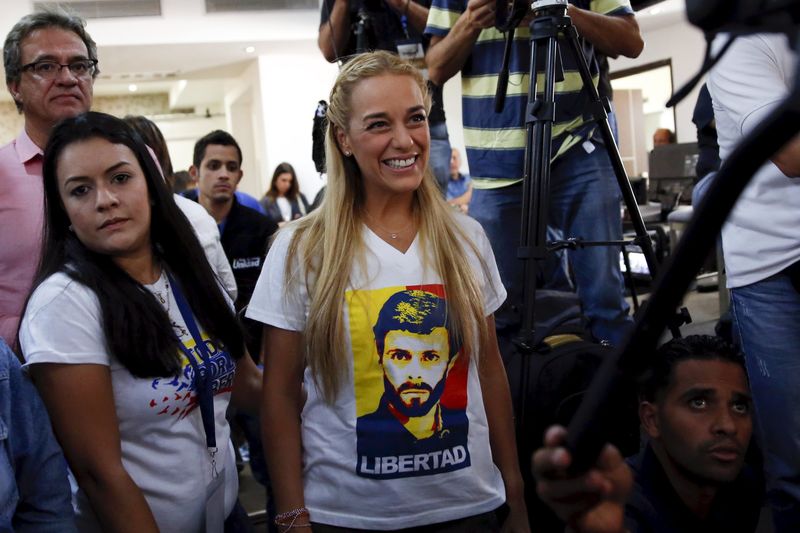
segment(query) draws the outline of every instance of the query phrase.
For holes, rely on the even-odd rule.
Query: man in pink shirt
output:
[[[41,251],[43,220],[42,156],[52,128],[60,120],[86,112],[91,108],[93,83],[98,73],[96,44],[85,30],[83,19],[57,11],[44,11],[25,16],[9,32],[3,48],[7,87],[25,121],[23,130],[15,140],[0,148],[0,335],[9,346],[15,347],[18,326],[25,302],[31,289]],[[175,197],[176,202],[192,224],[211,264],[231,298],[236,298],[236,284],[221,245],[216,224],[201,206],[187,199]]]
[[[0,335],[11,346],[15,346],[18,323],[34,277],[40,254],[43,219],[42,154],[52,127],[60,120],[88,111],[91,105],[93,81],[98,72],[96,44],[84,30],[84,22],[77,17],[47,12],[24,16],[9,33],[4,45],[4,63],[7,87],[25,121],[23,130],[17,138],[0,149],[0,257]]]

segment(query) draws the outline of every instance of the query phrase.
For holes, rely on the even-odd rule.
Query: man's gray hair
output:
[[[3,48],[3,55],[6,83],[19,82],[22,72],[22,57],[21,46],[22,42],[29,34],[38,29],[53,27],[72,32],[79,36],[86,46],[89,58],[97,61],[97,45],[85,29],[85,20],[75,14],[69,13],[61,8],[47,8],[22,17],[14,26],[7,35]],[[93,76],[96,77],[100,68],[96,68]],[[21,104],[17,102],[17,108],[21,111]]]

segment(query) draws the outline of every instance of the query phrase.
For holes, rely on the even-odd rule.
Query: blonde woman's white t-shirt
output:
[[[93,291],[62,273],[57,273],[48,278],[36,288],[29,302],[20,327],[20,342],[27,366],[40,363],[93,364],[110,367],[115,412],[118,419],[123,466],[142,492],[162,533],[190,533],[203,531],[208,487],[212,484],[211,464],[194,383],[194,372],[187,358],[181,353],[182,370],[177,377],[155,378],[136,378],[108,353],[99,301]],[[207,337],[198,323],[211,355],[218,468],[224,471],[224,512],[229,515],[238,496],[238,480],[229,427],[225,417],[235,374],[235,363],[226,350]],[[102,532],[86,495],[70,474],[78,529],[82,532]],[[160,291],[168,297],[168,314],[185,347],[195,353],[193,340],[178,309],[171,291]]]
[[[425,297],[443,297],[444,291],[438,274],[423,268],[418,237],[404,254],[364,227],[363,236],[366,248],[366,272],[356,265],[351,273],[350,289],[343,295],[347,345],[349,356],[347,375],[334,405],[325,403],[307,368],[303,380],[308,397],[302,411],[303,474],[305,503],[314,522],[349,528],[386,530],[438,523],[493,511],[506,500],[501,475],[492,460],[487,419],[475,362],[461,354],[451,356],[438,406],[441,424],[432,438],[416,439],[394,418],[387,416],[382,368],[380,364],[373,331],[379,310],[396,293],[422,291]],[[292,230],[281,231],[271,248],[247,311],[248,317],[284,330],[304,331],[310,303],[303,283],[294,294],[285,295],[284,267]],[[474,243],[487,268],[488,280],[478,258],[464,242],[470,265],[481,284],[485,315],[493,314],[506,297],[486,235],[475,220],[458,215],[457,222]]]

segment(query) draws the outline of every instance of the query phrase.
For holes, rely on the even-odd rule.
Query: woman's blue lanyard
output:
[[[408,30],[408,20],[406,15],[402,15],[400,21],[401,19],[401,23],[405,36],[406,39],[410,39],[410,36]]]
[[[215,457],[217,450],[216,443],[213,398],[212,380],[210,375],[211,369],[210,359],[211,355],[200,333],[190,307],[179,285],[171,275],[167,273],[178,308],[189,331],[195,343],[195,349],[199,354],[203,362],[203,368],[199,367],[194,354],[179,340],[179,344],[194,371],[196,391],[201,412],[202,421],[206,436],[206,442],[211,459],[213,477],[217,476]]]

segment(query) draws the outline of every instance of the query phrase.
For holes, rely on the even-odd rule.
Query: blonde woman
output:
[[[509,511],[503,530],[528,531],[527,519],[513,433],[510,396],[494,333],[493,313],[505,297],[488,241],[477,223],[456,213],[443,201],[428,166],[430,140],[427,119],[430,102],[423,79],[415,69],[392,54],[377,52],[358,56],[344,66],[331,93],[327,138],[328,192],[320,209],[284,228],[274,242],[249,307],[248,316],[264,323],[266,356],[263,426],[265,447],[279,515],[276,521],[282,530],[329,532],[361,530],[501,531],[494,511],[507,502]]]

